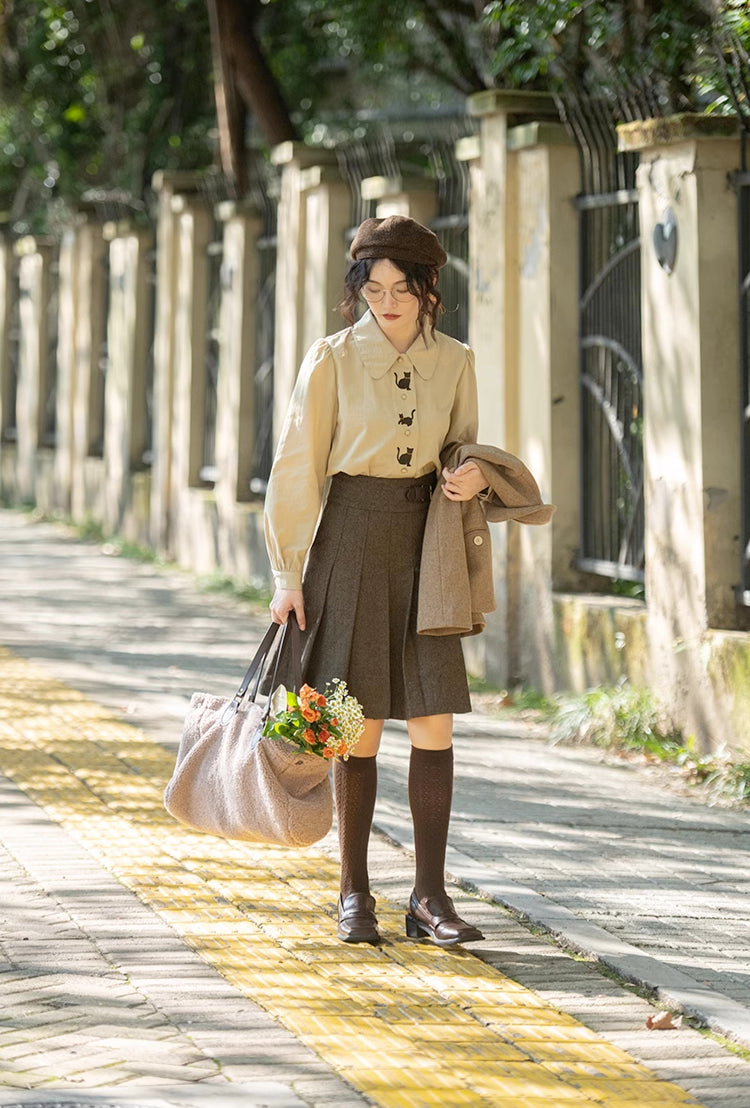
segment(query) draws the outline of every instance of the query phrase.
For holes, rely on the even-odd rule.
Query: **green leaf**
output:
[[[77,123],[82,122],[86,117],[87,113],[84,107],[80,103],[71,104],[63,114],[63,118],[67,121]]]

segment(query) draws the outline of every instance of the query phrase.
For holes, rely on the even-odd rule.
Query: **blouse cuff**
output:
[[[295,571],[274,571],[273,575],[276,588],[287,590],[302,590],[302,577],[300,573]]]

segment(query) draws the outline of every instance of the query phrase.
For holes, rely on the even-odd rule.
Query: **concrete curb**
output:
[[[669,1008],[696,1019],[707,1028],[745,1047],[750,1048],[750,1011],[741,1004],[703,985],[692,977],[645,953],[637,947],[622,941],[604,929],[581,918],[571,911],[525,886],[494,876],[484,865],[449,845],[446,854],[446,873],[458,884],[489,899],[507,909],[522,922],[531,924],[549,933],[561,947],[597,961],[615,972],[618,977],[646,989]],[[393,809],[388,812],[376,811],[374,827],[405,849],[414,852],[413,832],[410,820],[401,818]]]
[[[294,1108],[305,1108],[305,1104],[286,1087],[277,1082],[259,1082],[251,1085],[233,1085],[224,1087],[202,1083],[192,1086],[184,1085],[148,1087],[129,1093],[123,1091],[122,1087],[101,1087],[93,1091],[57,1090],[14,1090],[0,1091],[0,1107],[5,1108],[90,1108],[180,1108],[193,1108],[196,1104],[203,1108]]]

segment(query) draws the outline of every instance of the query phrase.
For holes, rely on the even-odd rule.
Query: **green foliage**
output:
[[[131,0],[114,8],[108,0],[16,1],[6,7],[0,51],[2,70],[2,100],[0,104],[0,203],[17,231],[46,229],[54,220],[55,209],[74,205],[88,189],[120,189],[140,201],[155,169],[193,168],[210,164],[212,153],[208,136],[214,123],[209,30],[205,0]]]
[[[403,115],[411,109],[434,109],[448,103],[460,103],[466,94],[485,88],[490,82],[481,69],[483,28],[477,19],[476,5],[468,0],[438,3],[403,0],[395,14],[392,0],[345,0],[334,5],[327,0],[266,0],[259,9],[258,33],[268,59],[297,121],[319,141],[325,136],[328,117],[394,108]]]
[[[361,137],[369,113],[426,114],[463,106],[465,96],[491,86],[599,91],[615,101],[637,102],[640,115],[690,110],[748,111],[742,76],[750,44],[750,6],[746,0],[495,0],[403,0],[396,11],[390,0],[246,0],[260,42],[293,114],[309,142],[332,144],[340,129]],[[198,169],[213,163],[216,126],[207,0],[132,0],[115,4],[109,0],[8,0],[0,9],[0,214],[19,233],[55,229],[88,190],[118,190],[142,204],[155,169]]]
[[[496,84],[507,87],[541,86],[603,92],[615,97],[635,97],[649,114],[661,115],[705,109],[724,110],[735,107],[729,95],[731,79],[724,56],[730,36],[747,50],[750,45],[750,17],[746,0],[618,0],[541,0],[531,5],[522,0],[495,0],[484,7],[483,21],[495,38],[487,68]]]

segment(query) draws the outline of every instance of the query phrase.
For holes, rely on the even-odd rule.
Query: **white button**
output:
[[[406,429],[403,433],[405,437],[407,437],[411,434],[410,430]]]
[[[402,467],[401,470],[402,473],[406,473],[408,471],[407,468],[408,467]]]
[[[479,535],[476,535],[473,540],[474,544],[480,547],[483,543],[483,537]]]

